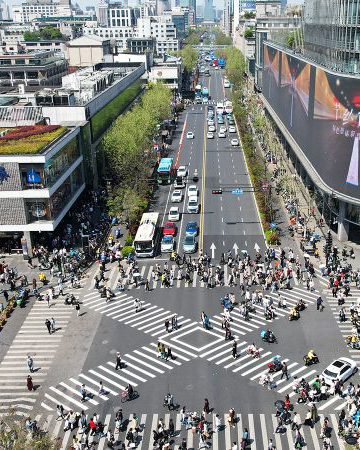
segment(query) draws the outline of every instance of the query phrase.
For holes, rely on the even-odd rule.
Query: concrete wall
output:
[[[82,67],[86,67],[91,66],[95,64],[103,62],[104,55],[104,51],[103,47],[94,47],[96,46],[86,47],[82,46],[77,47],[70,46],[68,47],[69,65],[71,66]]]

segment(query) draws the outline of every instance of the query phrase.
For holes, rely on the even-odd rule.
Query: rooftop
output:
[[[40,153],[46,149],[51,144],[67,132],[67,128],[56,125],[34,125],[32,126],[22,126],[14,128],[0,128],[0,155],[31,154],[35,154]]]

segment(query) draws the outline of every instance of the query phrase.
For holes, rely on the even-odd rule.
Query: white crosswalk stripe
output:
[[[294,434],[289,425],[285,427],[285,433],[274,433],[278,422],[274,414],[237,414],[234,426],[228,426],[228,414],[221,414],[225,427],[218,432],[215,428],[215,413],[206,416],[210,427],[210,435],[206,443],[215,450],[228,450],[234,441],[240,445],[244,429],[247,428],[249,435],[248,449],[255,450],[267,450],[270,438],[278,450],[294,450]],[[170,418],[174,422],[175,432],[171,439],[174,449],[178,450],[182,439],[186,438],[187,448],[199,448],[199,433],[193,433],[191,428],[181,423],[180,414],[175,412],[160,414],[138,413],[139,426],[135,443],[138,450],[146,449],[153,450],[153,430],[157,429],[160,417],[164,419],[165,429],[169,427]],[[83,437],[82,431],[77,427],[73,430],[63,431],[64,422],[56,420],[56,415],[47,413],[36,417],[38,423],[41,429],[50,432],[52,436],[60,441],[62,450],[68,449],[75,441],[80,442]],[[107,447],[107,439],[106,434],[108,430],[112,430],[116,443],[125,442],[127,433],[132,423],[133,415],[126,417],[120,429],[115,429],[115,413],[106,413],[98,418],[103,427],[103,434],[97,433],[93,436],[89,436],[89,442],[95,443],[95,450],[102,450]],[[318,422],[314,428],[303,426],[299,429],[306,443],[306,448],[320,450],[323,446],[320,436],[320,423]],[[330,414],[329,419],[332,430],[332,450],[344,450],[345,446],[337,432],[338,428],[336,414]],[[91,417],[90,413],[86,412],[87,422]]]
[[[65,381],[60,382],[57,386],[50,386],[50,393],[45,393],[45,399],[42,405],[47,411],[56,409],[56,404],[62,404],[69,409],[77,407],[87,410],[93,405],[98,405],[100,401],[105,401],[114,396],[119,396],[120,392],[124,390],[129,383],[135,388],[155,377],[182,365],[184,363],[190,361],[189,356],[180,349],[172,350],[172,357],[167,357],[167,355],[158,353],[156,343],[151,343],[141,348],[125,354],[122,357],[122,365],[121,369],[115,370],[115,361],[108,361],[75,377],[71,377]],[[83,403],[81,400],[80,388],[84,383],[86,392],[90,394]],[[99,389],[103,383],[103,390]]]
[[[74,311],[72,307],[63,305],[59,300],[54,300],[50,307],[45,303],[37,302],[33,305],[9,348],[0,365],[0,415],[5,413],[10,408],[20,415],[27,414],[32,410],[39,394],[38,390],[28,391],[26,383],[27,376],[31,375],[34,387],[44,382],[60,344],[63,335]],[[56,332],[50,335],[45,325],[45,320],[54,317]],[[27,355],[32,356],[35,371],[31,374],[27,365]]]

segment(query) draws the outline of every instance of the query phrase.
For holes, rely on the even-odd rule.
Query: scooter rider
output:
[[[307,354],[307,359],[309,362],[313,362],[313,360],[317,359],[317,355],[315,354],[314,350],[310,349],[308,353]]]

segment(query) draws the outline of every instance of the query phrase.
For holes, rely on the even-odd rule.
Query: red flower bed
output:
[[[0,138],[0,141],[20,140],[29,137],[44,134],[55,130],[59,128],[59,125],[35,125],[33,126],[21,126],[14,129]]]

